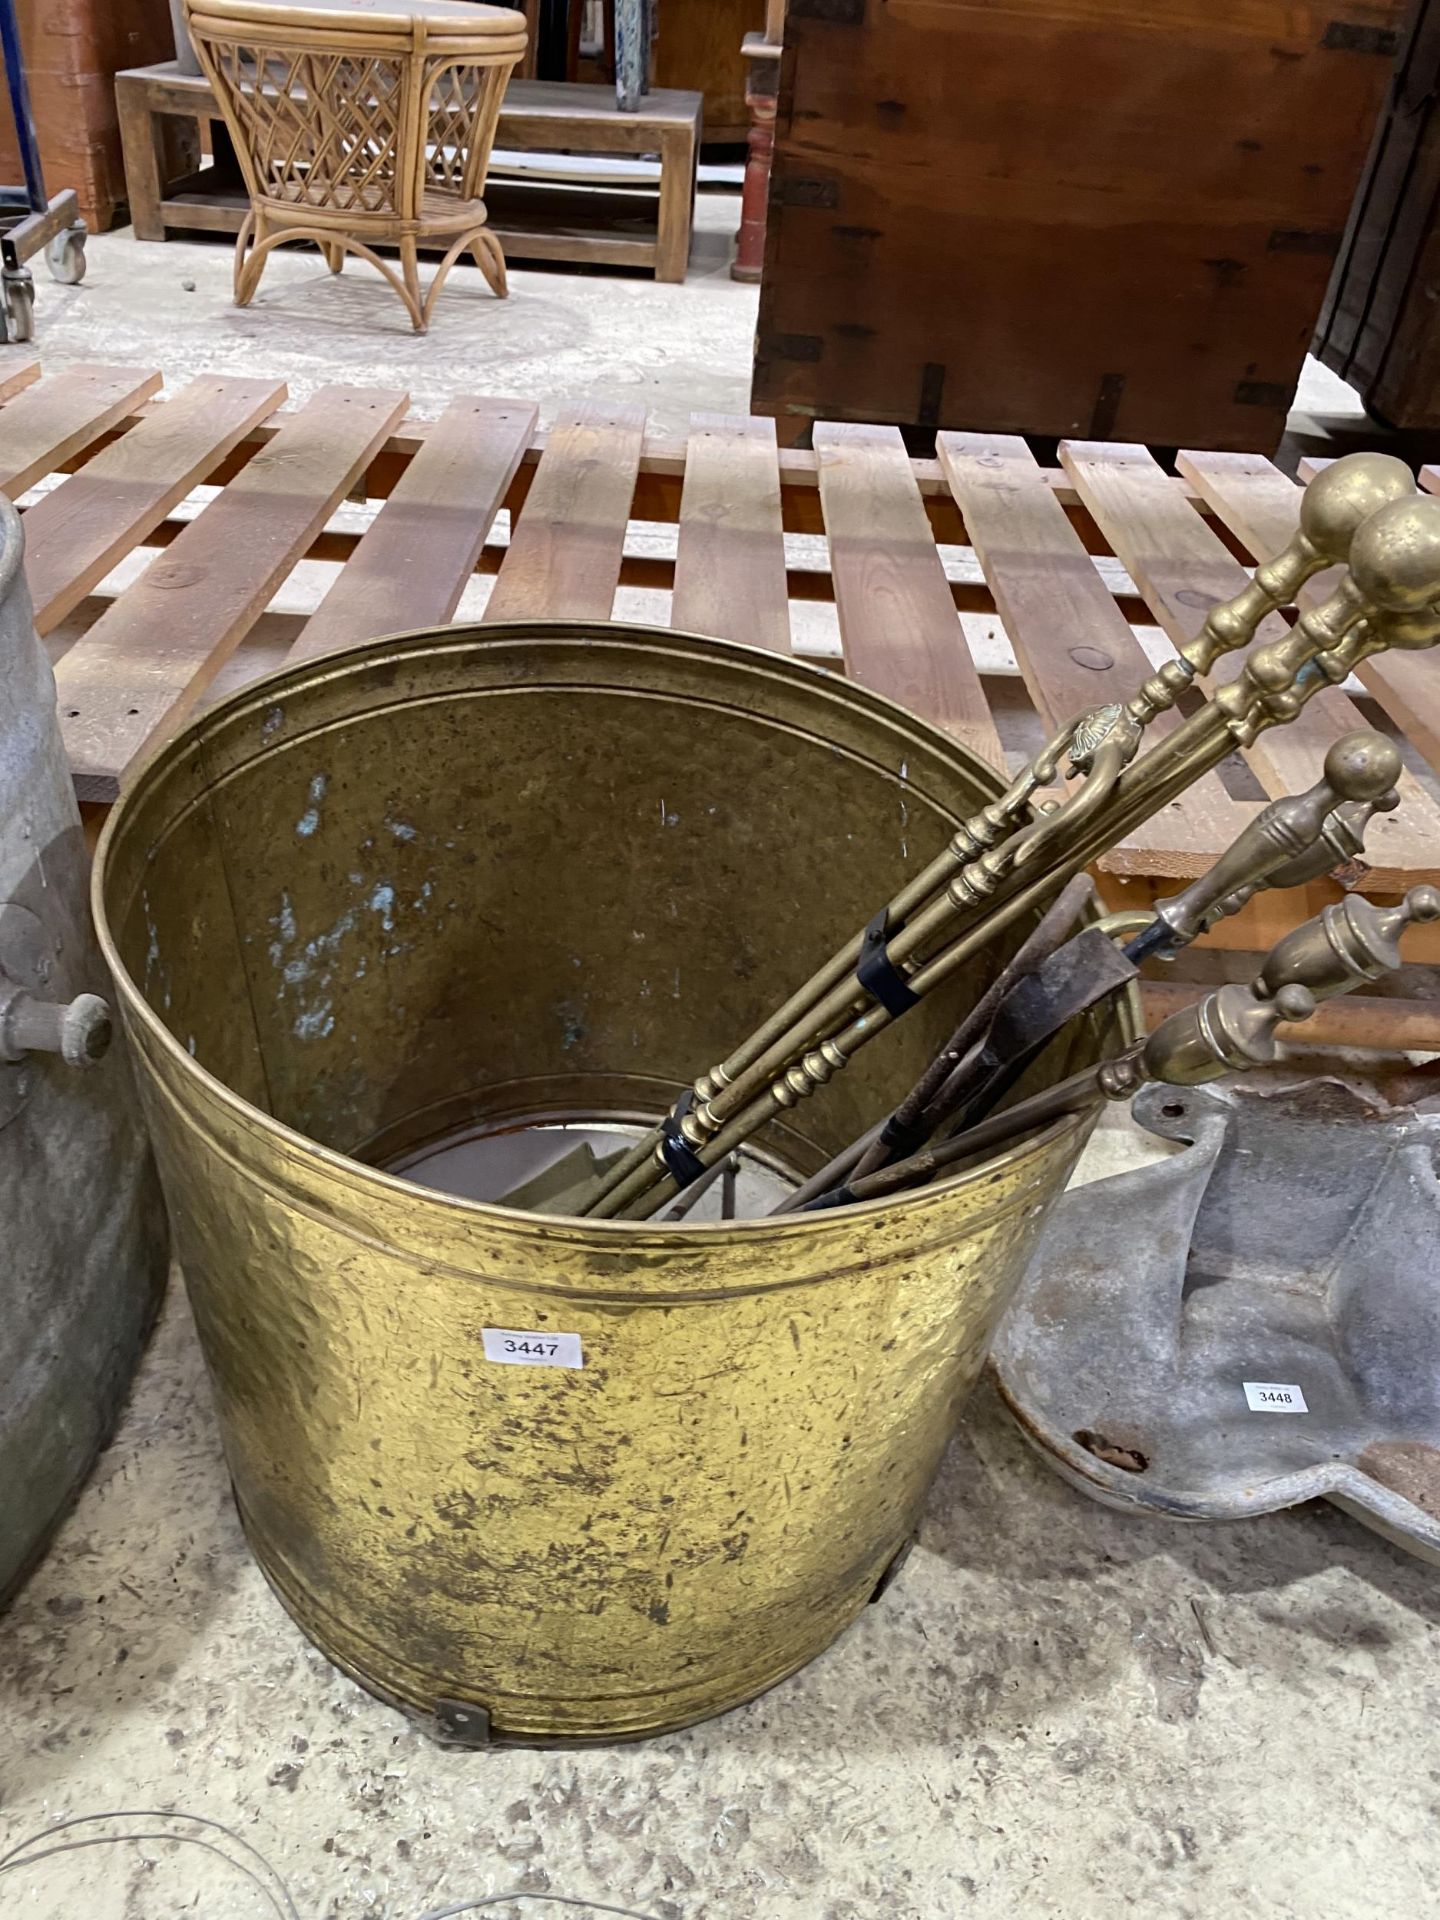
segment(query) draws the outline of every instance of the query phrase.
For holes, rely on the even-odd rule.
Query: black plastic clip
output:
[[[692,1108],[694,1096],[693,1088],[687,1088],[677,1101],[662,1125],[661,1153],[666,1165],[678,1188],[683,1190],[709,1170],[683,1134],[680,1123]]]
[[[860,986],[891,1015],[897,1018],[918,1003],[919,996],[913,992],[889,958],[886,941],[888,909],[883,907],[865,928],[860,959],[856,969],[856,978]]]

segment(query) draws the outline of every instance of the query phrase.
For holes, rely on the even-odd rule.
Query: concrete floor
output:
[[[6,1845],[63,1817],[115,1808],[175,1807],[231,1824],[284,1872],[304,1920],[411,1920],[444,1904],[519,1889],[604,1899],[672,1920],[932,1920],[1021,1916],[1367,1920],[1429,1911],[1437,1848],[1440,1589],[1434,1575],[1329,1507],[1203,1530],[1116,1517],[1067,1489],[1029,1452],[987,1388],[976,1395],[932,1494],[920,1546],[895,1587],[829,1653],[759,1703],[680,1736],[602,1753],[444,1753],[329,1667],[282,1614],[246,1552],[232,1507],[198,1350],[177,1284],[118,1435],[45,1563],[0,1625],[0,1832]],[[217,246],[136,247],[126,233],[100,238],[84,289],[41,288],[39,349],[48,366],[94,357],[161,364],[172,378],[208,366],[285,374],[299,394],[332,377],[406,386],[427,413],[455,390],[537,395],[547,406],[591,391],[644,397],[662,430],[681,429],[691,407],[743,409],[755,296],[725,275],[734,200],[703,199],[695,272],[683,289],[612,277],[516,272],[511,303],[497,307],[463,269],[430,337],[414,342],[396,301],[357,269],[336,285],[312,257],[281,258],[252,313],[229,308],[227,250]],[[204,1852],[154,1843],[60,1855],[0,1881],[0,1914],[32,1920],[256,1920],[269,1911],[258,1891]],[[1093,1172],[1135,1163],[1139,1149],[1125,1118],[1111,1114],[1087,1162]]]
[[[601,1753],[445,1753],[329,1667],[284,1616],[248,1557],[232,1507],[194,1335],[177,1285],[121,1430],[52,1554],[5,1620],[0,1645],[0,1817],[6,1842],[75,1812],[173,1806],[229,1823],[281,1868],[305,1920],[411,1920],[441,1905],[513,1889],[548,1890],[621,1903],[670,1920],[830,1920],[1148,1916],[1393,1917],[1428,1912],[1440,1772],[1432,1741],[1440,1702],[1440,1599],[1434,1575],[1323,1505],[1254,1523],[1191,1529],[1117,1517],[1069,1491],[1029,1451],[987,1388],[973,1402],[933,1491],[920,1544],[897,1584],[828,1654],[757,1704],[679,1736]],[[0,1885],[0,1912],[31,1920],[262,1919],[261,1895],[205,1854],[151,1845],[54,1857]]]
[[[558,402],[594,397],[648,405],[654,433],[684,433],[692,410],[747,412],[757,289],[729,278],[739,196],[722,192],[699,195],[690,274],[684,285],[661,285],[639,272],[510,268],[510,298],[497,302],[472,264],[456,265],[426,336],[414,336],[401,303],[375,270],[353,259],[336,280],[313,249],[283,248],[272,256],[254,305],[236,310],[231,299],[232,243],[224,237],[137,244],[128,228],[89,240],[87,279],[78,287],[61,287],[36,263],[36,341],[31,349],[48,369],[94,359],[160,367],[171,385],[203,371],[249,372],[286,380],[296,400],[333,381],[408,390],[416,413],[433,416],[458,392],[539,400],[547,424]]]

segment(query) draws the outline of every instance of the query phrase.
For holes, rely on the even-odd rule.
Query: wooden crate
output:
[[[1403,1],[1215,0],[1209,6],[1156,6],[1137,0],[792,0],[788,13],[751,410],[777,415],[783,438],[796,439],[819,417],[1245,449],[1276,446],[1392,68]]]
[[[61,722],[81,800],[108,804],[139,755],[200,705],[288,661],[450,618],[637,617],[818,658],[941,724],[997,769],[1016,766],[1061,720],[1103,699],[1122,698],[1241,581],[1245,564],[1276,551],[1295,527],[1300,489],[1260,456],[1192,453],[1168,477],[1143,446],[1069,441],[1056,469],[1041,469],[1018,438],[944,433],[935,459],[911,460],[895,427],[819,425],[813,452],[778,448],[771,420],[697,415],[684,442],[648,436],[642,407],[598,402],[563,409],[546,432],[527,401],[461,396],[434,422],[411,418],[406,393],[331,385],[296,407],[278,380],[203,375],[165,396],[157,370],[81,365],[40,380],[34,362],[0,370],[0,488],[23,504],[35,618],[55,661]],[[1116,904],[1143,905],[1205,869],[1268,796],[1309,786],[1332,739],[1364,722],[1345,692],[1333,689],[1116,847],[1099,863],[1102,888]],[[1372,823],[1367,867],[1346,880],[1386,899],[1440,874],[1440,816],[1425,767],[1440,767],[1440,665],[1429,655],[1395,655],[1364,665],[1364,696],[1403,730],[1411,762],[1401,811]],[[1210,937],[1230,951],[1267,947],[1282,928],[1340,893],[1329,879],[1295,896],[1264,895]],[[1381,1008],[1387,1034],[1440,1048],[1440,1018],[1392,999]],[[1440,959],[1440,929],[1423,929],[1406,946],[1417,958]]]

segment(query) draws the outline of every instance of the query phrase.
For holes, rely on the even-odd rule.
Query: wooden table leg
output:
[[[665,129],[660,136],[660,176],[655,263],[656,281],[676,283],[683,282],[687,274],[692,235],[698,146],[688,129]]]
[[[167,238],[162,211],[163,179],[163,132],[161,119],[151,112],[143,88],[122,75],[116,80],[116,100],[127,197],[136,238],[149,241],[161,241]]]

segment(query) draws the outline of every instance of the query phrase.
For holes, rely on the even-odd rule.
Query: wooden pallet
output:
[[[460,616],[608,618],[614,612],[817,657],[940,723],[998,769],[1017,765],[1057,723],[1083,707],[1129,693],[1171,642],[1183,641],[1294,528],[1300,489],[1259,455],[1185,453],[1169,477],[1142,446],[1069,441],[1055,470],[1041,469],[1018,438],[942,433],[935,460],[911,460],[893,427],[816,425],[813,452],[778,448],[771,420],[696,415],[685,442],[647,436],[643,408],[594,402],[563,409],[547,432],[528,401],[457,397],[437,421],[411,419],[404,392],[331,386],[293,407],[280,381],[205,375],[165,395],[157,370],[83,365],[43,378],[25,361],[0,373],[0,488],[24,506],[35,617],[56,664],[62,726],[81,800],[108,803],[139,753],[198,706],[291,659]],[[1206,868],[1267,797],[1310,785],[1333,738],[1384,716],[1408,745],[1403,808],[1372,823],[1367,869],[1348,880],[1383,898],[1440,875],[1440,816],[1429,768],[1440,768],[1440,663],[1425,655],[1381,657],[1362,669],[1364,716],[1343,690],[1330,691],[1105,856],[1099,878],[1112,900],[1141,906]],[[1229,949],[1257,949],[1340,890],[1327,880],[1297,898],[1265,895],[1211,936]],[[1419,929],[1409,951],[1440,960],[1440,934]]]

